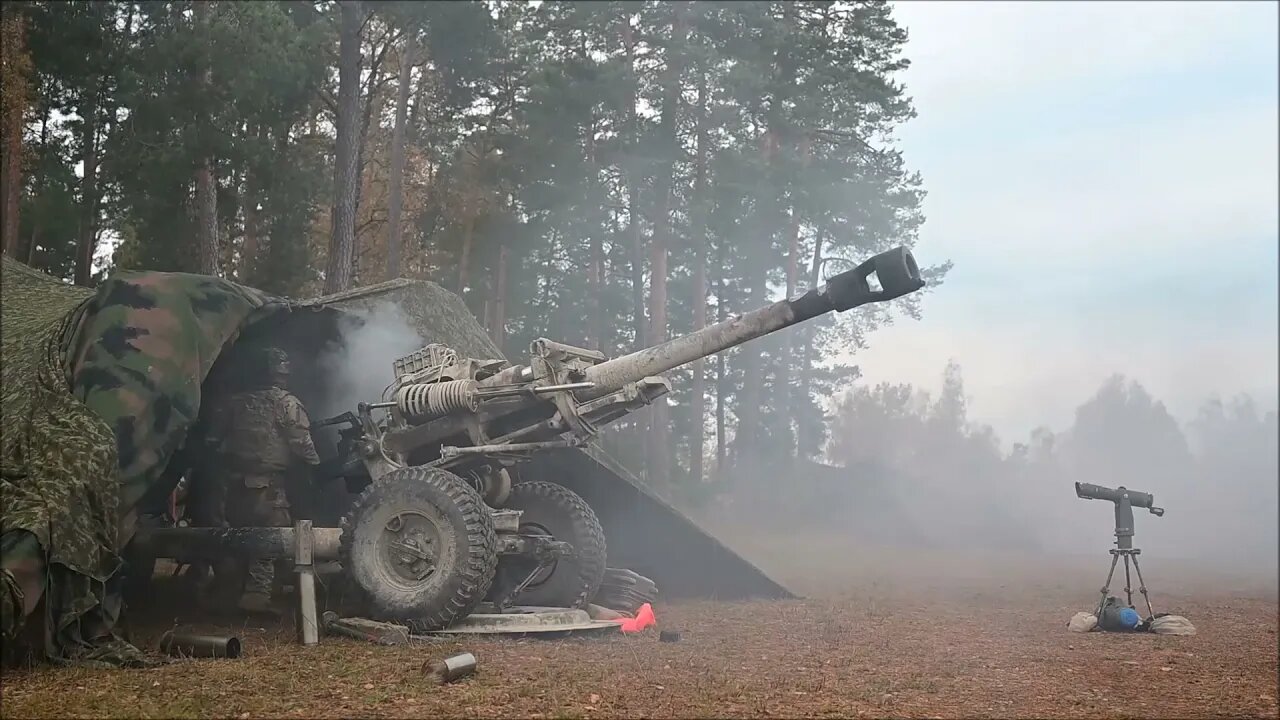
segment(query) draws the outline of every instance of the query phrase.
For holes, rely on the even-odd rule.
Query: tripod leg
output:
[[[1119,555],[1113,551],[1111,565],[1105,583],[1101,590],[1101,597],[1095,614],[1101,622],[1102,609],[1105,605],[1110,583],[1114,574]]]
[[[1124,560],[1124,566],[1126,579],[1124,589],[1126,594],[1127,604],[1133,606],[1132,599],[1131,580],[1129,563],[1130,565],[1130,555],[1125,553]]]
[[[1133,556],[1133,562],[1135,571],[1138,577],[1140,588],[1140,592],[1143,596],[1148,609],[1148,619],[1154,618],[1154,613],[1150,602],[1148,592],[1145,586],[1145,582],[1142,577],[1138,561],[1136,556]]]

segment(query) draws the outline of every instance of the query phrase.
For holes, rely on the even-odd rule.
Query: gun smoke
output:
[[[360,402],[374,402],[380,400],[384,389],[394,380],[392,366],[395,360],[422,347],[426,343],[397,305],[385,300],[361,310],[350,311],[339,320],[339,340],[325,349],[317,359],[317,364],[329,384],[313,413],[314,417],[327,417],[354,410]]]

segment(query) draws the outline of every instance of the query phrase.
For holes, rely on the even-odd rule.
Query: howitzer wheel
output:
[[[441,629],[470,614],[484,598],[493,582],[497,562],[496,535],[491,516],[478,493],[459,477],[438,468],[407,467],[391,471],[366,487],[343,520],[340,550],[343,567],[369,601],[377,618],[405,623],[417,632]]]
[[[519,529],[520,534],[551,535],[555,540],[570,543],[575,551],[574,558],[558,558],[554,565],[539,572],[515,600],[520,604],[537,606],[582,608],[594,597],[603,580],[606,567],[607,549],[604,533],[596,514],[579,495],[560,485],[548,482],[522,482],[513,486],[505,507],[522,511]],[[516,586],[537,567],[537,562],[530,558],[512,555],[501,557],[495,587],[507,588]]]

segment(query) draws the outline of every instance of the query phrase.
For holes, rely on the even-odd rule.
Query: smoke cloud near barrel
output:
[[[354,410],[360,402],[379,401],[384,390],[393,380],[392,364],[395,360],[420,348],[426,343],[400,308],[391,302],[382,302],[366,310],[348,311],[338,322],[339,340],[321,353],[316,362],[329,385],[315,412],[315,417],[327,417]]]

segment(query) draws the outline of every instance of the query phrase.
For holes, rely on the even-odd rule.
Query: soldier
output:
[[[309,470],[320,463],[310,432],[309,418],[301,402],[286,389],[290,370],[288,356],[279,348],[268,348],[265,352],[269,387],[232,395],[213,417],[212,434],[221,456],[223,491],[225,495],[225,521],[232,527],[291,527],[290,506],[286,493],[292,475],[303,469]],[[237,606],[246,612],[270,612],[275,571],[273,560],[249,557],[247,578]]]

